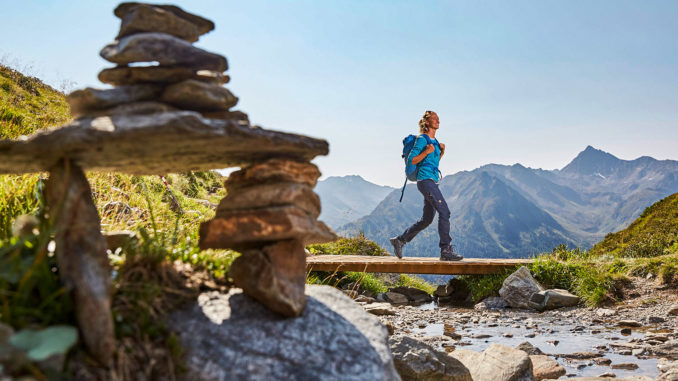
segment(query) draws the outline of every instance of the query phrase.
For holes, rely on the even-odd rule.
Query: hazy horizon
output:
[[[425,109],[437,110],[441,120],[438,138],[449,147],[440,167],[444,175],[474,169],[485,164],[520,164],[531,168],[561,169],[589,144],[627,161],[646,155],[661,160],[678,158],[678,51],[672,45],[678,30],[678,1],[607,1],[572,3],[527,1],[474,3],[460,2],[413,3],[401,1],[283,2],[248,1],[182,0],[170,2],[216,22],[216,30],[202,37],[196,45],[228,57],[232,81],[227,86],[241,101],[236,108],[247,112],[252,122],[268,128],[325,138],[330,142],[330,156],[315,159],[325,177],[358,174],[371,182],[398,187],[403,182],[402,137],[417,131],[416,123]],[[0,26],[0,59],[58,88],[105,87],[96,80],[99,70],[113,65],[98,57],[99,50],[116,37],[120,21],[111,13],[119,1],[82,1],[31,0],[4,6]]]

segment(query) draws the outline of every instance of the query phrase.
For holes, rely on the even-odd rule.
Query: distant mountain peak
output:
[[[566,166],[562,170],[563,173],[575,173],[583,175],[593,175],[597,174],[608,175],[612,173],[618,168],[622,161],[613,155],[604,151],[595,148],[589,145],[581,152]]]

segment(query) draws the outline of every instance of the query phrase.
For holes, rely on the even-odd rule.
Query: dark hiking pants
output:
[[[438,231],[440,239],[439,246],[441,249],[449,246],[451,242],[450,231],[450,212],[446,202],[443,197],[437,184],[431,179],[417,181],[417,187],[424,197],[424,202],[423,215],[421,219],[407,229],[402,235],[398,237],[401,241],[410,242],[418,233],[431,224],[437,211],[439,215],[438,220]]]

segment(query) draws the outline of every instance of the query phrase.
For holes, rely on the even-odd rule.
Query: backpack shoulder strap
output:
[[[435,141],[430,138],[427,134],[420,134],[420,136],[423,136],[426,140],[428,145],[429,144],[439,145],[437,141],[437,138]]]

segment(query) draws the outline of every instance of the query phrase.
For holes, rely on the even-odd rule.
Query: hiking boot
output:
[[[400,259],[402,259],[402,248],[405,244],[405,242],[404,242],[397,237],[395,237],[390,239],[390,241],[393,246],[394,250],[394,254]]]
[[[459,261],[463,259],[463,256],[456,254],[452,245],[450,245],[446,247],[441,249],[440,256],[440,260],[447,261]]]

